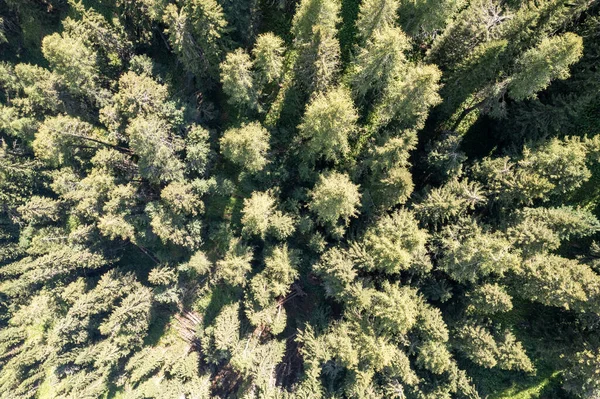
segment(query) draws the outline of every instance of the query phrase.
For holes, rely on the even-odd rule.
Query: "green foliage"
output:
[[[228,100],[231,104],[239,107],[251,109],[257,107],[257,92],[254,86],[251,71],[252,63],[249,55],[241,49],[237,50],[228,54],[221,65],[221,81],[223,85],[223,91],[229,96]]]
[[[305,151],[302,155],[312,162],[321,158],[332,161],[340,161],[350,152],[349,139],[355,132],[358,116],[349,93],[345,87],[341,86],[324,94],[318,94],[308,106],[303,118],[302,124],[298,127],[301,138],[307,141],[304,145]]]
[[[582,351],[577,353],[573,360],[573,366],[569,368],[565,375],[565,389],[581,397],[588,397],[592,398],[598,395],[600,390],[598,380],[595,376],[598,372],[598,349],[595,350],[586,348]]]
[[[294,250],[289,250],[286,245],[273,248],[265,259],[265,267],[262,272],[253,277],[249,284],[249,293],[248,297],[249,307],[245,312],[251,324],[260,328],[267,328],[272,334],[276,335],[282,332],[286,325],[286,314],[283,304],[284,298],[290,291],[291,285],[299,276],[297,269],[299,260],[298,255]]]
[[[497,284],[491,284],[487,283],[477,287],[475,289],[468,293],[469,300],[467,308],[467,312],[475,314],[489,315],[497,313],[510,311],[513,307],[512,299],[510,295],[506,292],[505,288]]]
[[[283,75],[284,61],[283,55],[285,50],[284,41],[274,34],[269,32],[258,36],[252,52],[254,59],[254,66],[256,70],[256,80],[260,87],[279,82]]]
[[[76,161],[78,157],[89,158],[91,153],[86,147],[102,144],[103,132],[97,130],[89,123],[67,116],[59,116],[46,119],[39,129],[32,144],[35,153],[37,157],[51,165],[56,166],[67,165]],[[79,146],[83,147],[80,155],[77,151],[73,149]]]
[[[474,324],[469,324],[461,326],[457,334],[457,343],[460,350],[473,362],[483,367],[490,368],[498,366],[503,369],[510,370],[514,369],[529,372],[534,371],[533,365],[527,356],[521,344],[510,331],[505,331],[498,341],[485,327]]]
[[[407,61],[404,53],[410,48],[410,42],[408,38],[399,28],[389,27],[375,31],[372,38],[361,48],[356,58],[354,66],[350,76],[352,88],[358,98],[363,99],[368,93],[376,98],[380,96],[391,83],[400,69],[402,69]]]
[[[466,3],[461,0],[445,0],[441,1],[419,0],[420,1],[401,2],[398,12],[400,18],[399,23],[403,30],[413,36],[435,35],[436,32],[445,28],[447,24],[451,22],[455,14]]]
[[[97,55],[93,50],[86,46],[80,37],[73,37],[63,34],[55,33],[44,38],[42,44],[42,49],[44,56],[48,61],[53,70],[63,78],[65,83],[73,93],[80,95],[85,95],[89,96],[93,99],[98,95],[97,90],[98,79],[99,81],[97,66]]]
[[[323,224],[336,224],[340,219],[347,225],[350,218],[358,214],[358,207],[361,196],[357,186],[353,184],[346,175],[335,172],[330,172],[320,176],[318,181],[311,193],[311,200],[308,205],[309,209],[316,214],[318,221]]]
[[[141,175],[145,178],[154,183],[165,182],[182,179],[184,165],[174,154],[182,148],[182,143],[180,138],[170,133],[170,126],[164,121],[155,117],[151,118],[136,117],[127,128],[126,133],[129,138],[130,145],[132,150],[139,158],[138,164]]]
[[[229,243],[229,247],[224,257],[216,263],[216,277],[233,286],[244,286],[247,282],[246,275],[252,268],[251,262],[253,257],[252,249],[247,246],[240,239],[234,239]]]
[[[291,32],[294,38],[294,44],[300,54],[296,65],[297,77],[303,88],[309,94],[326,91],[333,84],[339,68],[340,46],[337,37],[337,25],[340,21],[339,15],[341,6],[339,0],[302,0],[298,5],[296,12],[292,21]]]
[[[397,11],[399,7],[399,1],[395,0],[366,0],[361,3],[359,13],[356,23],[358,32],[363,42],[366,42],[372,39],[377,42],[377,33],[395,25]]]
[[[600,141],[598,119],[600,11],[597,2],[453,0],[280,0],[3,0],[0,9],[0,399],[58,398],[186,399],[233,398],[380,399],[593,398],[598,396],[600,310],[599,182]]]
[[[168,4],[164,10],[163,21],[167,26],[166,32],[171,45],[186,69],[197,76],[202,78],[206,77],[215,78],[218,73],[218,65],[223,55],[224,43],[224,35],[226,31],[227,23],[221,5],[215,0],[187,0],[179,3],[179,7],[174,4]]]
[[[600,277],[588,266],[571,259],[563,258],[556,255],[539,255],[526,261],[523,265],[516,278],[518,285],[517,290],[519,295],[546,305],[579,311],[598,312],[594,307],[598,300],[597,291],[600,284]]]
[[[317,274],[323,279],[325,290],[327,295],[332,297],[341,296],[356,276],[356,271],[353,263],[350,257],[342,251],[336,248],[332,248],[323,254],[319,262],[315,264],[314,269]]]
[[[554,138],[533,149],[524,148],[523,153],[512,159],[510,157],[486,158],[476,165],[474,171],[475,176],[484,177],[485,187],[494,199],[501,203],[523,204],[528,205],[537,200],[545,200],[572,192],[591,177],[588,165],[588,157],[593,155],[585,141],[578,138],[568,138],[561,140]]]
[[[413,267],[418,269],[427,265],[425,245],[429,235],[418,227],[417,222],[411,212],[405,209],[401,209],[390,216],[385,216],[367,230],[362,241],[357,245],[366,252],[366,256],[361,256],[363,251],[357,250],[354,256],[368,270],[377,270],[391,274],[395,274]],[[418,265],[423,261],[426,265]]]
[[[422,128],[428,114],[429,108],[440,103],[441,99],[437,92],[440,88],[439,81],[441,77],[441,73],[437,67],[431,64],[411,66],[390,81],[384,94],[374,110],[373,119],[373,126],[382,127],[394,121],[404,128]]]
[[[437,266],[447,273],[455,280],[461,283],[474,282],[492,275],[502,276],[506,272],[518,269],[520,264],[520,258],[517,251],[513,249],[509,240],[505,238],[498,232],[486,232],[474,222],[466,220],[459,224],[444,228],[439,235],[439,250],[440,258]]]
[[[529,50],[523,54],[521,58],[517,61],[517,72],[513,75],[508,88],[510,96],[516,100],[521,100],[532,97],[539,91],[547,87],[553,79],[565,79],[569,77],[569,67],[581,58],[583,50],[583,43],[582,38],[572,33],[565,33],[564,35],[542,40],[537,47]]]
[[[457,219],[478,207],[486,203],[486,198],[482,187],[477,183],[464,180],[453,179],[442,186],[431,189],[422,201],[415,205],[415,211],[423,222],[437,226],[449,221]]]
[[[257,122],[248,124],[244,124],[240,127],[230,129],[225,132],[220,140],[221,152],[224,157],[242,168],[254,173],[260,171],[267,165],[268,161],[266,156],[269,149],[269,132]]]

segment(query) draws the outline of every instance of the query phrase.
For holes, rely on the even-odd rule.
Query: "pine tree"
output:
[[[243,49],[238,49],[233,52],[229,53],[221,64],[221,81],[224,91],[228,96],[228,102],[237,107],[248,109],[253,109],[257,107],[257,89],[255,88],[251,69],[252,67],[252,62],[249,55]]]
[[[323,224],[334,224],[341,220],[343,223],[347,224],[350,218],[358,214],[358,207],[361,196],[356,185],[351,182],[347,176],[336,172],[330,172],[320,176],[318,181],[311,193],[311,200],[308,205],[309,209],[316,214],[318,221]]]
[[[375,107],[372,118],[372,125],[377,128],[384,127],[394,120],[400,127],[409,129],[413,128],[418,129],[423,127],[430,108],[440,103],[441,99],[438,93],[440,86],[439,81],[441,77],[441,73],[437,67],[431,64],[421,65],[417,64],[409,67],[400,74],[396,75],[389,83],[380,101]]]
[[[216,78],[218,74],[218,67],[221,61],[225,47],[224,36],[226,32],[227,24],[222,6],[215,0],[186,0],[180,3],[180,7],[174,4],[168,4],[164,11],[163,21],[167,26],[166,32],[173,50],[178,56],[186,69],[200,78]]]
[[[97,66],[97,54],[85,45],[81,38],[77,37],[76,38],[63,34],[55,33],[44,38],[42,45],[42,52],[55,73],[61,76],[67,86],[74,94],[87,96],[92,100],[96,100],[100,95],[98,86],[99,82],[99,74]]]
[[[511,311],[513,307],[512,297],[506,291],[505,287],[495,284],[487,283],[476,287],[467,294],[468,299],[467,312],[475,314],[489,315]]]
[[[216,269],[215,271],[216,277],[233,286],[245,286],[247,283],[246,274],[252,270],[251,262],[253,258],[253,250],[245,244],[239,239],[234,239],[229,243],[229,247],[224,257],[216,263]]]
[[[204,212],[204,205],[195,189],[193,185],[175,181],[169,184],[163,188],[160,195],[161,199],[160,202],[152,202],[147,205],[146,211],[150,219],[150,225],[154,233],[165,243],[169,242],[186,247],[192,250],[197,250],[202,243],[202,238],[201,233],[202,223],[197,217]]]
[[[226,131],[220,140],[221,152],[223,156],[235,164],[252,173],[255,173],[262,170],[268,164],[267,154],[269,147],[269,132],[257,122],[253,122],[248,124],[244,124],[239,128],[232,128]]]
[[[359,100],[378,98],[385,91],[397,74],[404,69],[407,62],[405,52],[409,51],[410,45],[409,39],[399,28],[389,27],[379,30],[374,33],[372,38],[359,50],[349,77],[353,91]]]
[[[241,398],[473,399],[523,391],[539,364],[555,383],[544,385],[545,397],[597,397],[600,273],[598,163],[600,156],[598,106],[599,7],[589,0],[520,2],[488,0],[365,0],[361,1],[317,0],[262,2],[255,0],[122,0],[95,2],[75,0],[4,0],[0,5],[0,211],[0,395],[2,399],[122,397],[126,399]]]
[[[444,228],[439,236],[439,252],[440,256],[438,264],[439,268],[447,273],[455,280],[460,283],[475,282],[490,275],[501,276],[506,272],[518,270],[521,262],[518,252],[512,248],[509,240],[502,236],[501,232],[486,232],[474,222],[464,221],[462,223]]]
[[[370,148],[366,162],[367,167],[371,173],[368,177],[365,189],[366,194],[363,200],[366,205],[369,199],[377,210],[388,209],[399,204],[403,204],[410,196],[414,188],[414,184],[409,170],[410,166],[409,159],[412,150],[414,150],[416,143],[416,136],[414,131],[405,131],[398,137],[393,137],[389,139],[382,145]]]
[[[273,248],[265,259],[265,267],[263,271],[252,278],[249,284],[249,291],[245,302],[247,307],[246,312],[247,317],[254,326],[267,329],[274,335],[281,333],[286,325],[286,313],[283,303],[284,298],[290,291],[291,285],[299,276],[297,269],[299,261],[297,253],[284,245]]]
[[[442,31],[452,20],[456,13],[465,3],[459,0],[445,0],[441,1],[421,0],[412,2],[401,2],[398,11],[399,19],[399,23],[403,30],[412,36],[435,36],[438,31]]]
[[[138,117],[131,122],[126,131],[131,149],[139,158],[138,163],[139,170],[141,175],[152,183],[167,182],[177,180],[181,180],[183,176],[184,165],[175,154],[183,148],[183,143],[181,139],[170,132],[170,128],[168,124],[162,120],[155,117],[148,118]]]
[[[335,297],[342,296],[356,277],[357,272],[352,261],[348,255],[342,251],[336,248],[332,248],[322,255],[320,261],[313,266],[314,271],[322,278],[327,296]]]
[[[599,350],[588,347],[577,353],[571,361],[572,365],[566,372],[564,386],[566,390],[582,398],[586,397],[593,398],[600,395],[600,388],[598,379],[595,377],[598,373],[598,364]]]
[[[562,140],[554,138],[532,149],[525,147],[522,154],[513,157],[486,158],[474,168],[474,175],[486,181],[484,186],[493,198],[500,203],[508,203],[529,205],[538,200],[546,201],[553,197],[559,197],[575,190],[591,177],[588,165],[588,156],[592,156],[593,152],[589,152],[591,148],[583,141],[577,138],[566,138]]]
[[[283,40],[272,33],[268,32],[258,36],[252,52],[254,58],[253,65],[255,69],[255,77],[257,85],[264,91],[265,86],[274,84],[279,82],[283,76],[284,68],[284,58],[285,46]]]
[[[517,70],[511,79],[508,88],[509,95],[516,100],[521,100],[532,97],[539,91],[547,87],[553,79],[565,79],[569,77],[569,67],[581,58],[583,49],[583,43],[582,38],[572,33],[565,33],[564,35],[547,38],[541,41],[538,46],[525,52],[517,62]]]
[[[415,266],[426,259],[426,252],[425,245],[428,239],[427,233],[419,228],[417,222],[411,212],[405,209],[401,209],[391,215],[382,217],[378,222],[367,229],[362,240],[358,245],[364,248],[367,256],[361,256],[360,252],[354,253],[354,257],[368,270],[376,270],[391,274],[396,274]]]
[[[483,189],[479,183],[462,180],[454,179],[439,187],[431,189],[426,195],[424,199],[414,206],[416,213],[423,222],[437,226],[441,225],[449,221],[455,221],[477,207],[486,204],[486,198]]]
[[[361,3],[356,24],[358,32],[363,42],[365,43],[372,39],[376,41],[377,33],[381,32],[391,27],[395,26],[397,11],[401,2],[395,0],[366,0]]]
[[[302,0],[298,6],[292,22],[291,32],[294,38],[294,43],[299,52],[299,58],[296,64],[296,79],[301,82],[301,86],[307,94],[323,92],[332,85],[339,69],[340,47],[337,37],[337,30],[336,26],[340,20],[339,15],[341,7],[339,0]]]
[[[325,94],[320,94],[315,97],[308,106],[301,123],[298,127],[301,138],[306,139],[304,157],[313,162],[321,158],[331,161],[340,161],[350,152],[349,138],[355,133],[358,116],[349,93],[342,85],[341,87],[332,90]]]
[[[554,255],[545,255],[541,254],[525,261],[515,279],[516,287],[520,296],[550,306],[560,307],[568,310],[571,309],[576,311],[598,313],[594,307],[598,300],[598,290],[600,286],[600,280],[590,267],[573,260]]]

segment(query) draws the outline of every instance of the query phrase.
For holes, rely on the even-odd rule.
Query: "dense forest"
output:
[[[600,399],[600,1],[587,0],[0,0],[0,399],[206,399],[213,398],[310,399]]]

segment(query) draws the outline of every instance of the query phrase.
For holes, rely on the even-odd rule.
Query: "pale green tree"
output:
[[[283,304],[284,297],[291,291],[291,285],[299,276],[297,269],[299,260],[297,251],[289,250],[285,244],[271,249],[265,259],[265,268],[250,281],[248,294],[245,303],[247,307],[246,314],[252,324],[257,327],[267,327],[272,334],[276,335],[282,332],[286,325],[286,313]]]
[[[410,49],[410,40],[399,28],[391,27],[387,27],[375,32],[372,38],[361,47],[354,61],[349,77],[351,87],[357,98],[363,101],[366,95],[369,100],[372,97],[376,99],[383,93],[391,82],[396,76],[401,71],[406,68],[407,61],[405,53]]]
[[[297,73],[297,78],[304,90],[309,94],[325,91],[333,82],[339,70],[340,56],[340,47],[337,37],[337,25],[340,20],[339,16],[341,5],[339,0],[302,0],[298,6],[292,22],[291,32],[294,37],[294,43],[300,54],[295,66]]]
[[[357,271],[349,255],[343,251],[336,248],[331,248],[321,256],[319,262],[314,265],[313,269],[317,275],[321,277],[327,296],[342,298],[349,286],[356,277]]]
[[[319,176],[318,180],[310,195],[311,197],[308,207],[311,211],[315,213],[319,222],[327,225],[334,224],[341,220],[343,223],[347,224],[350,218],[358,215],[358,207],[360,203],[361,194],[359,192],[358,186],[352,183],[347,175],[336,172],[329,172]]]
[[[363,0],[360,5],[359,12],[356,23],[357,30],[364,44],[374,38],[380,32],[388,28],[395,27],[397,19],[397,12],[401,2],[397,0]]]
[[[73,37],[63,34],[55,33],[44,38],[42,44],[42,51],[45,57],[48,61],[54,72],[62,77],[64,82],[73,93],[80,95],[86,95],[95,100],[99,94],[98,88],[99,80],[99,73],[97,65],[97,56],[95,52],[85,45],[82,39],[78,37]]]
[[[309,104],[303,117],[302,123],[298,126],[301,137],[306,140],[305,149],[301,155],[313,161],[323,158],[330,161],[341,161],[350,151],[349,138],[356,132],[358,115],[348,91],[343,85],[324,94],[318,94]]]
[[[396,274],[424,261],[427,252],[425,247],[428,237],[426,231],[420,229],[412,213],[406,209],[401,209],[389,215],[385,215],[373,225],[367,229],[362,240],[356,244],[355,251],[351,254],[368,270],[377,270],[391,274]]]
[[[183,140],[179,137],[171,133],[171,129],[167,122],[161,119],[154,117],[148,118],[138,117],[129,124],[126,131],[131,149],[139,158],[138,163],[140,174],[153,183],[166,182],[182,179],[183,175],[184,165],[179,159],[175,153],[183,149]]]
[[[515,278],[517,291],[520,296],[533,301],[539,302],[545,305],[559,307],[580,312],[587,312],[598,313],[597,306],[599,300],[600,278],[590,267],[575,260],[553,255],[540,254],[524,262]]]
[[[258,94],[253,80],[252,67],[252,62],[248,53],[241,49],[228,53],[221,65],[221,82],[223,86],[223,90],[228,97],[228,102],[233,105],[243,109],[254,109],[258,106],[257,101]]]
[[[229,246],[223,258],[216,263],[216,267],[215,276],[219,279],[223,280],[224,282],[233,286],[245,286],[248,282],[247,277],[247,273],[251,271],[252,267],[253,252],[251,248],[238,238],[235,238],[230,241]]]
[[[401,1],[398,11],[399,23],[403,30],[413,37],[423,35],[434,36],[438,31],[442,31],[452,19],[457,11],[466,4],[461,0],[417,0],[415,1]]]
[[[380,145],[369,148],[368,157],[365,163],[370,173],[367,178],[367,183],[365,187],[365,195],[363,200],[368,210],[372,204],[376,210],[386,210],[396,205],[404,203],[412,193],[414,186],[411,174],[409,170],[410,166],[409,157],[417,142],[416,134],[413,130],[404,131],[397,137],[392,137]]]
[[[441,72],[434,64],[417,64],[409,67],[403,72],[394,77],[389,83],[380,101],[375,107],[371,123],[376,127],[382,127],[393,121],[397,122],[401,127],[418,129],[422,128],[428,115],[430,108],[440,103],[441,99],[439,95]]]
[[[283,75],[284,67],[284,58],[285,46],[282,39],[271,32],[267,32],[258,36],[252,52],[254,58],[253,63],[255,70],[255,75],[256,83],[260,89],[268,85],[279,82]]]
[[[275,211],[275,203],[276,199],[268,192],[253,192],[250,198],[244,199],[244,207],[242,211],[243,216],[241,221],[243,226],[243,232],[249,235],[256,235],[264,237],[269,227],[270,218],[271,218]]]
[[[600,358],[600,350],[597,348],[592,348],[587,344],[585,349],[575,354],[571,360],[571,366],[565,373],[563,385],[565,389],[581,398],[594,398],[600,396],[600,382],[596,376],[599,372]]]
[[[512,297],[506,290],[506,288],[498,284],[487,283],[476,287],[471,291],[467,293],[468,301],[467,312],[474,314],[489,315],[511,311],[513,307]]]
[[[267,153],[270,147],[269,143],[270,133],[258,122],[253,122],[242,125],[238,128],[227,129],[220,140],[221,152],[225,158],[244,169],[252,173],[262,170],[268,164]]]
[[[521,263],[521,259],[517,250],[512,247],[510,241],[499,232],[489,232],[485,231],[473,221],[463,221],[461,223],[445,227],[439,236],[439,250],[440,257],[438,263],[438,267],[459,283],[475,282],[489,276],[502,276],[506,272],[518,270]]]
[[[517,70],[511,77],[508,89],[509,95],[516,100],[522,100],[528,98],[534,97],[537,92],[544,89],[555,79],[560,79],[564,80],[570,76],[569,67],[580,59],[583,53],[583,41],[581,37],[575,34],[569,32],[562,35],[544,39],[535,47],[525,52],[517,61]]]

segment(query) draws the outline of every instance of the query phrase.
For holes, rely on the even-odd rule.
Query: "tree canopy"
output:
[[[0,0],[0,399],[599,399],[600,395],[600,7],[599,1],[393,0]]]

